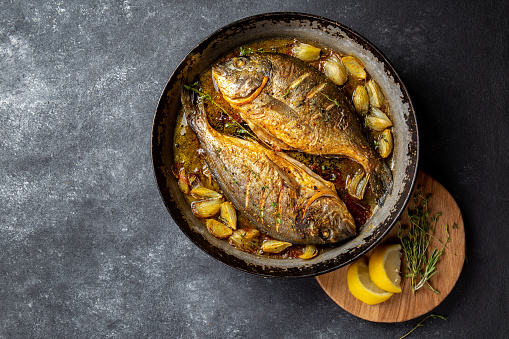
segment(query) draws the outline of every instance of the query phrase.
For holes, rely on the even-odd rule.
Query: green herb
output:
[[[240,56],[244,56],[255,52],[252,48],[248,47],[247,50],[243,47],[240,47]],[[264,52],[266,51],[262,48],[259,48],[255,51],[258,52]]]
[[[221,152],[222,149],[220,148],[218,148],[215,150],[217,154],[218,153]]]
[[[258,174],[253,170],[246,166],[247,165],[242,164],[241,167],[244,167],[254,175],[252,176],[256,178],[257,176],[258,178]]]
[[[424,318],[412,329],[403,336],[398,339],[403,339],[410,335],[411,333],[419,327],[423,326],[423,322],[427,319],[431,317],[432,318],[438,318],[444,320],[448,320],[443,316],[434,314],[430,314]]]
[[[290,89],[288,89],[283,96],[283,98],[286,98],[290,92]]]
[[[336,180],[336,176],[333,172],[331,175],[331,180],[335,181]]]
[[[262,185],[262,190],[268,189],[270,187],[266,185]]]
[[[208,100],[217,107],[233,121],[241,129],[237,132],[243,134],[247,134],[254,139],[257,140],[258,138],[253,134],[248,131],[239,123],[220,105],[208,94],[206,94],[199,90],[198,87],[199,84],[200,83],[196,82],[190,85],[184,85],[185,89],[193,91],[199,95],[202,100]]]
[[[324,93],[320,91],[321,94],[325,96],[328,100],[334,103],[337,107],[341,107],[339,103],[336,99],[332,99]]]
[[[279,205],[275,202],[272,202],[272,207],[275,208]]]
[[[428,203],[432,195],[423,196],[419,189],[413,196],[413,210],[409,207],[407,211],[409,222],[409,226],[405,228],[400,227],[398,231],[398,237],[401,242],[402,248],[406,258],[406,268],[405,277],[410,279],[411,288],[414,293],[420,288],[425,285],[438,295],[440,292],[434,289],[429,283],[429,279],[438,272],[436,266],[438,260],[445,250],[446,245],[434,236],[435,228],[441,213],[431,215],[428,209]],[[434,249],[428,257],[428,249],[431,237],[435,239],[442,245],[442,250]],[[448,225],[446,225],[446,230],[449,235]],[[447,242],[450,240],[448,236]]]

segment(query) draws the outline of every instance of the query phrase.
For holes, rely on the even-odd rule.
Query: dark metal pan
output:
[[[267,13],[246,18],[232,23],[220,29],[207,38],[191,51],[172,74],[161,96],[154,119],[152,142],[152,156],[156,180],[163,200],[174,221],[187,236],[204,251],[225,264],[243,271],[264,276],[291,277],[312,276],[328,272],[346,265],[365,253],[378,243],[390,230],[404,209],[411,193],[416,175],[418,158],[418,134],[414,110],[406,89],[398,74],[381,52],[364,38],[350,29],[334,21],[313,15],[298,13]],[[224,241],[216,239],[206,230],[201,221],[194,216],[178,187],[177,182],[172,173],[173,158],[173,135],[180,105],[180,92],[182,84],[190,83],[196,76],[221,57],[242,45],[255,41],[277,37],[284,38],[295,38],[306,41],[314,41],[320,45],[345,53],[356,55],[362,59],[368,72],[377,82],[386,96],[390,106],[394,125],[394,152],[391,166],[394,179],[394,187],[383,206],[377,209],[373,215],[360,230],[358,235],[353,239],[321,254],[311,260],[295,259],[270,259],[239,251]]]

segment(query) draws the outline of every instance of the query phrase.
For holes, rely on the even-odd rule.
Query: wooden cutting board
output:
[[[444,252],[438,261],[437,266],[438,271],[430,280],[431,285],[441,294],[436,293],[424,286],[413,294],[410,285],[409,279],[402,278],[402,293],[397,293],[385,302],[375,305],[368,305],[356,299],[348,290],[346,278],[349,265],[335,271],[316,277],[317,281],[327,294],[341,307],[353,315],[369,321],[390,323],[410,320],[420,316],[432,310],[442,302],[452,290],[460,275],[465,259],[465,238],[464,225],[461,213],[454,199],[445,188],[432,178],[419,170],[414,192],[420,188],[423,194],[432,193],[433,195],[428,204],[431,214],[442,212],[435,230],[435,236],[444,242],[447,237],[445,224],[449,225],[450,240]],[[398,227],[397,223],[391,231],[380,243],[399,243],[397,236]],[[430,242],[429,250],[443,247],[433,238]],[[401,225],[408,224],[406,209],[400,218]],[[413,203],[410,199],[409,206],[413,207]],[[404,272],[404,262],[402,262],[402,269]],[[371,255],[372,250],[366,254]],[[452,227],[455,222],[457,227]]]

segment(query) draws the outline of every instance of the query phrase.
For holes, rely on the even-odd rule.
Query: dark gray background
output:
[[[361,320],[341,309],[321,289],[314,278],[291,280],[267,279],[249,275],[219,263],[194,246],[173,223],[160,198],[151,166],[151,136],[152,120],[160,94],[173,70],[192,48],[221,26],[246,16],[273,11],[297,11],[320,15],[347,25],[375,44],[391,61],[406,84],[415,105],[420,131],[421,149],[419,167],[442,183],[452,194],[464,214],[468,261],[452,294],[432,312],[448,317],[446,321],[430,318],[414,337],[455,338],[459,337],[496,338],[508,333],[509,224],[508,173],[508,82],[509,10],[507,2],[391,1],[370,0],[342,1],[101,1],[0,1],[0,338],[160,338],[301,338],[399,338],[422,318],[398,324],[379,324]]]

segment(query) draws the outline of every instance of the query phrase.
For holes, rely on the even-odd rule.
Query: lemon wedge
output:
[[[390,245],[383,245],[376,248],[370,257],[369,262],[369,274],[371,279],[377,287],[386,291],[396,293],[401,293],[401,285],[400,287],[401,279],[400,273],[401,259],[401,244],[392,244]]]
[[[377,287],[370,278],[368,266],[365,257],[362,257],[350,266],[347,272],[347,284],[350,291],[354,297],[367,304],[372,305],[380,303],[390,298],[394,293],[385,291]]]

